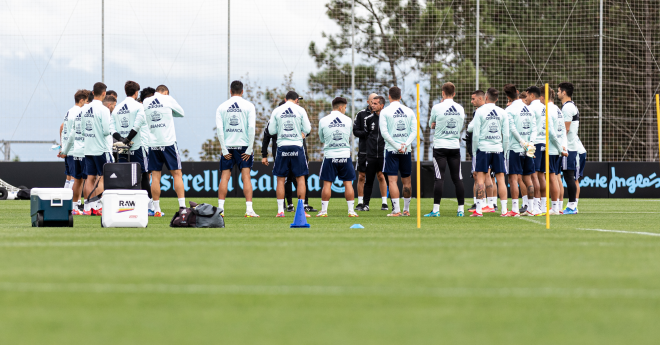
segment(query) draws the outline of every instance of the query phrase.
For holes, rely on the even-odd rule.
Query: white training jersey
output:
[[[311,125],[307,113],[303,108],[291,101],[287,102],[273,110],[268,126],[268,130],[271,135],[277,135],[277,147],[288,146],[303,146],[303,140],[302,133],[308,135],[311,131]]]
[[[508,150],[518,153],[524,152],[524,149],[519,142],[523,141],[529,143],[534,143],[536,140],[537,129],[536,122],[536,116],[529,110],[527,105],[521,100],[515,100],[510,106],[505,109],[508,117],[510,134]]]
[[[74,118],[74,140],[73,149],[69,153],[75,157],[85,157],[85,149],[84,151],[85,143],[84,131],[83,127],[82,112],[84,111],[86,112],[90,105],[86,104],[79,109],[77,114]]]
[[[412,143],[416,138],[417,132],[416,127],[417,123],[416,116],[412,109],[405,106],[398,101],[393,101],[381,111],[379,118],[379,129],[385,141],[385,151],[397,152],[403,143],[405,147],[405,153],[411,152]]]
[[[509,122],[505,110],[497,106],[493,103],[487,103],[477,109],[474,117],[472,155],[476,156],[477,150],[484,152],[504,152],[504,148],[508,148],[509,132]]]
[[[548,119],[549,123],[549,129],[548,133],[550,146],[549,149],[549,155],[560,155],[562,152],[564,147],[566,147],[566,131],[563,114],[561,110],[553,103],[549,101],[548,106],[548,110],[550,115]]]
[[[112,152],[112,144],[113,146],[112,134],[115,132],[114,123],[111,119],[110,110],[99,100],[94,100],[82,112],[82,119],[83,131],[85,139],[85,145],[84,150],[85,156],[98,156],[103,154]]]
[[[528,108],[536,117],[537,132],[535,144],[545,144],[545,105],[537,99],[531,102]]]
[[[580,121],[579,115],[579,111],[573,101],[568,101],[562,105],[562,112],[564,115],[564,122],[571,122],[570,126],[567,130],[567,137],[568,147],[567,147],[569,151],[576,151],[580,153],[585,153],[586,151],[580,140],[578,136],[579,125]]]
[[[256,125],[256,111],[254,105],[250,102],[239,96],[232,96],[231,98],[220,105],[216,111],[216,121],[217,135],[219,140],[223,155],[229,154],[228,148],[233,147],[247,147],[245,154],[251,155],[253,151],[253,147]]]
[[[347,116],[338,111],[332,111],[331,113],[322,118],[319,122],[318,131],[320,142],[324,144],[323,152],[324,154],[324,158],[351,158],[350,145],[350,139],[353,127],[353,122],[350,117]]]
[[[447,99],[433,106],[430,117],[429,124],[436,123],[433,138],[433,148],[436,149],[442,148],[449,149],[460,149],[460,133],[462,129],[465,117],[464,108],[459,104],[453,101],[453,99]]]
[[[134,128],[137,118],[144,118],[144,106],[131,97],[127,97],[126,99],[117,105],[112,113],[112,115],[115,127],[120,135],[125,138],[129,135],[130,131],[133,129],[138,133],[132,140],[134,144],[130,148],[131,151],[136,150],[143,146],[143,140],[142,138],[145,133],[148,135],[148,129],[145,122],[138,128]]]
[[[61,139],[61,153],[65,155],[73,154],[73,150],[75,139],[76,130],[75,129],[75,122],[76,116],[80,113],[81,107],[74,105],[67,113],[64,119],[62,132]]]
[[[146,122],[150,134],[148,140],[150,147],[161,147],[175,145],[176,139],[173,117],[184,117],[184,111],[180,105],[170,96],[156,92],[155,95],[144,100],[142,104],[145,110],[145,118],[137,117],[134,129],[140,127]]]

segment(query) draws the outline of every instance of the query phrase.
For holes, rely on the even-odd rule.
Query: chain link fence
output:
[[[55,3],[35,0],[9,1],[0,4],[0,54],[2,111],[0,140],[57,140],[60,125],[77,89],[88,88],[101,79],[124,99],[123,84],[128,80],[137,81],[142,87],[166,84],[186,112],[186,117],[175,121],[178,142],[188,160],[217,160],[219,153],[214,131],[216,107],[228,97],[228,81],[241,78],[246,85],[246,97],[256,104],[258,119],[255,151],[259,153],[263,131],[271,112],[289,89],[295,89],[305,98],[301,104],[307,108],[314,129],[307,143],[312,160],[320,160],[322,148],[316,135],[318,120],[330,111],[331,98],[341,95],[352,101],[351,116],[365,107],[367,94],[374,92],[384,95],[391,85],[402,87],[405,104],[415,108],[415,84],[421,83],[422,159],[429,159],[433,132],[426,123],[432,106],[440,101],[441,85],[449,80],[457,86],[457,99],[471,116],[470,93],[476,89],[501,88],[509,82],[521,88],[548,83],[555,89],[560,82],[569,81],[577,87],[573,98],[581,114],[580,136],[592,161],[658,161],[658,138],[654,99],[660,84],[660,0],[567,0],[547,1],[467,0],[385,1],[381,0],[269,1],[256,0],[234,1],[93,1],[63,0]],[[13,160],[55,160],[55,154],[43,146],[11,145]],[[506,101],[502,98],[497,104],[505,108]]]

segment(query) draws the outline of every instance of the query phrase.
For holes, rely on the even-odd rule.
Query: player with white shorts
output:
[[[275,156],[275,160],[273,168],[273,175],[277,177],[277,184],[276,191],[278,207],[278,212],[276,217],[284,217],[284,207],[285,185],[286,178],[291,172],[296,178],[296,187],[298,194],[298,199],[303,200],[306,194],[305,181],[305,176],[309,172],[304,150],[303,145],[304,133],[310,133],[311,126],[306,110],[298,105],[299,97],[295,91],[289,91],[285,97],[286,103],[273,110],[268,126],[268,130],[271,135],[277,135],[277,143],[278,147]]]
[[[345,115],[347,104],[347,99],[340,97],[336,97],[332,102],[333,111],[324,117],[319,122],[319,136],[320,142],[324,144],[324,159],[321,166],[320,178],[323,182],[322,197],[322,208],[316,217],[328,217],[327,210],[331,194],[332,184],[337,180],[342,181],[345,189],[345,197],[348,207],[348,217],[359,217],[354,210],[354,192],[352,182],[356,177],[351,158],[350,142],[350,138],[353,128],[353,124],[350,118]]]
[[[407,107],[401,103],[401,89],[395,86],[389,89],[388,97],[391,104],[382,110],[379,119],[379,125],[381,133],[386,143],[384,159],[383,172],[388,177],[390,189],[390,194],[393,206],[393,211],[386,216],[398,217],[410,215],[409,208],[412,194],[411,179],[412,168],[411,151],[411,145],[416,137],[416,116],[412,109]],[[399,200],[398,177],[400,172],[403,188],[404,205],[403,214],[400,210]]]
[[[256,125],[256,114],[254,105],[242,97],[244,84],[240,81],[233,81],[230,86],[231,97],[217,108],[216,115],[216,122],[217,134],[222,151],[220,159],[221,180],[218,192],[218,200],[219,208],[223,210],[229,181],[233,167],[237,166],[241,173],[243,184],[243,190],[246,200],[246,210],[245,217],[259,217],[252,208],[252,199],[253,189],[250,172],[254,161],[253,147]]]

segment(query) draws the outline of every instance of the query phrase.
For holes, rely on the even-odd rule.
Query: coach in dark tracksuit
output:
[[[268,146],[272,139],[272,145],[271,152],[277,152],[277,135],[270,135],[268,128],[268,124],[265,125],[262,143],[262,164],[269,166],[268,157]],[[287,211],[292,213],[295,209],[292,199],[292,189],[293,184],[296,179],[291,173],[285,181],[285,196],[287,203]],[[308,199],[309,192],[305,194],[304,207],[306,212],[316,212],[318,211],[311,206],[309,206]],[[303,139],[303,146],[307,162],[309,162],[309,158],[306,143],[306,139]],[[305,187],[307,191],[309,191],[308,184],[308,179],[309,175],[305,175]],[[307,137],[310,134],[306,134]]]
[[[380,132],[379,125],[379,121],[380,111],[385,107],[385,99],[381,96],[376,96],[372,104],[373,113],[365,118],[365,129],[367,133],[366,144],[366,159],[367,161],[365,175],[366,179],[364,189],[364,200],[362,209],[356,208],[359,211],[369,211],[369,205],[375,178],[378,178],[380,191],[381,191],[382,203],[381,210],[388,210],[386,200],[388,183],[386,175],[382,173],[385,147],[385,141]]]
[[[365,176],[367,165],[367,149],[366,151],[367,132],[365,126],[365,118],[372,114],[371,105],[372,99],[378,95],[372,93],[368,98],[366,108],[360,111],[355,115],[353,127],[353,135],[359,140],[357,165],[356,169],[358,173],[358,181],[357,185],[358,197],[358,204],[356,208],[358,211],[362,209],[364,192],[364,187],[366,178]]]

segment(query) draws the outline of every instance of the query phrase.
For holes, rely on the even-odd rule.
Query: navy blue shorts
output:
[[[532,175],[535,171],[534,158],[527,156],[525,152],[519,153],[510,150],[508,161],[508,174],[525,175]]]
[[[563,156],[559,155],[549,155],[549,172],[552,174],[560,174],[562,170],[561,169],[561,165]]]
[[[73,176],[73,164],[74,166],[73,160],[73,156],[68,156],[64,159],[65,163],[65,172],[66,176]]]
[[[579,154],[579,172],[580,173],[576,174],[576,179],[577,179],[584,176],[584,169],[586,162],[587,153],[581,153],[583,154]]]
[[[477,149],[476,159],[473,160],[473,171],[487,173],[490,167],[492,172],[496,174],[501,173],[508,174],[507,170],[507,166],[503,152],[483,152]]]
[[[568,151],[568,155],[569,156],[565,157],[562,156],[562,170],[571,170],[576,171],[579,164],[579,159],[577,151]]]
[[[85,155],[85,173],[89,176],[103,176],[103,166],[107,163],[114,163],[114,159],[111,153],[103,153],[103,154],[96,156]]]
[[[277,148],[277,150],[273,167],[273,175],[280,177],[288,177],[290,173],[297,177],[304,176],[309,174],[308,166],[304,150],[302,146],[289,145],[287,146],[282,146]]]
[[[400,172],[402,179],[410,176],[412,172],[412,168],[411,153],[405,153],[391,152],[386,150],[383,165],[383,173],[389,176],[397,176]]]
[[[325,158],[322,163],[320,173],[320,179],[324,181],[334,182],[337,177],[341,181],[353,181],[356,179],[355,170],[353,169],[352,160],[351,158]]]
[[[73,168],[72,175],[74,179],[86,179],[87,175],[85,169],[85,157],[73,157],[72,155],[73,164],[69,166]]]
[[[240,170],[244,168],[250,168],[253,166],[253,162],[254,154],[252,154],[248,160],[244,161],[241,155],[247,151],[247,146],[241,147],[227,147],[228,151],[233,156],[229,159],[227,159],[223,156],[221,156],[220,161],[220,171],[231,170],[235,164]]]
[[[163,164],[166,164],[168,170],[182,170],[181,161],[178,149],[176,142],[174,145],[157,147],[150,147],[148,157],[148,171],[162,171]]]
[[[148,151],[145,147],[140,147],[139,149],[133,150],[130,151],[129,160],[129,162],[137,162],[140,164],[141,168],[141,172],[144,173],[148,172]]]
[[[545,172],[545,144],[535,144],[536,149],[535,154],[534,162],[535,166],[535,171],[538,172]]]

